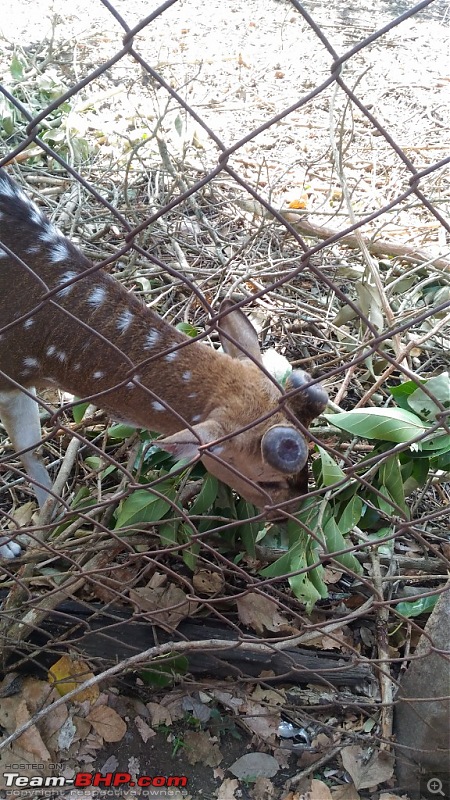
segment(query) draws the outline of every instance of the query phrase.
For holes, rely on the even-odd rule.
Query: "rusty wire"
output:
[[[334,360],[326,352],[326,335],[314,339],[314,355],[308,354],[303,360],[318,364],[313,380],[323,380],[333,393],[374,355],[385,361],[387,374],[407,381],[415,376],[403,334],[417,337],[420,324],[448,311],[450,300],[415,309],[406,320],[390,320],[381,331],[325,264],[333,245],[343,246],[348,237],[414,199],[427,211],[446,234],[450,234],[450,222],[426,192],[425,178],[439,173],[450,161],[449,155],[419,170],[388,129],[345,79],[343,68],[372,44],[417,15],[434,0],[425,0],[340,54],[325,33],[298,0],[290,0],[293,14],[298,14],[329,53],[329,74],[321,83],[295,97],[292,103],[227,146],[202,116],[141,52],[140,34],[151,35],[152,25],[178,0],[170,0],[131,27],[108,0],[100,0],[123,30],[122,47],[34,116],[14,93],[0,84],[0,91],[27,124],[23,134],[1,158],[0,166],[26,163],[27,148],[39,148],[47,162],[58,164],[58,176],[69,176],[106,219],[119,226],[118,242],[91,269],[109,268],[124,259],[138,258],[155,270],[154,275],[168,274],[190,297],[188,311],[198,302],[194,313],[204,327],[196,338],[214,336],[220,315],[215,312],[211,292],[202,290],[197,281],[162,259],[158,250],[140,237],[173,211],[186,211],[188,202],[225,179],[259,206],[263,213],[298,246],[298,256],[280,276],[233,297],[239,306],[270,300],[271,293],[310,280],[355,312],[364,331],[361,347]],[[51,405],[39,401],[50,416],[50,430],[43,439],[48,442],[58,431],[58,436],[75,437],[83,448],[117,469],[121,477],[119,491],[75,513],[68,499],[59,500],[66,525],[84,524],[90,535],[66,548],[64,539],[51,540],[56,524],[50,520],[20,528],[39,546],[23,556],[24,572],[11,563],[2,564],[6,597],[0,617],[3,645],[9,653],[19,639],[27,663],[39,660],[41,650],[57,654],[68,637],[73,648],[85,646],[84,634],[92,632],[109,645],[122,629],[125,613],[136,624],[158,622],[158,613],[139,606],[137,592],[130,601],[130,590],[143,584],[157,569],[183,588],[190,601],[199,604],[203,614],[235,634],[235,648],[246,638],[238,624],[223,612],[223,596],[207,597],[196,593],[191,580],[170,562],[171,554],[199,546],[199,565],[223,573],[228,579],[234,602],[252,592],[271,598],[303,633],[304,641],[326,629],[331,640],[341,628],[366,617],[367,605],[351,612],[341,605],[339,614],[331,614],[332,630],[326,624],[326,615],[309,618],[279,580],[259,576],[232,562],[218,547],[219,538],[238,525],[236,520],[220,520],[203,535],[198,528],[201,518],[190,517],[174,500],[167,501],[192,535],[188,543],[163,546],[156,535],[144,550],[141,542],[149,532],[145,525],[129,539],[108,526],[112,506],[143,485],[134,478],[131,458],[126,465],[102,447],[101,433],[94,440],[85,436],[90,420],[79,426],[67,421],[71,403],[55,411]],[[161,206],[135,219],[124,204],[119,209],[99,184],[88,177],[89,171],[72,163],[41,138],[49,116],[117,65],[130,59],[189,119],[194,120],[217,150],[216,161],[197,178],[190,173],[188,184]],[[374,210],[316,242],[300,230],[294,213],[279,208],[233,164],[232,158],[262,134],[332,90],[341,89],[353,109],[357,109],[403,164],[406,184]],[[435,574],[445,576],[448,565],[436,527],[445,525],[450,497],[444,485],[436,503],[408,519],[393,502],[394,530],[379,541],[379,545],[408,537],[427,554],[424,581]],[[347,476],[370,488],[373,468],[393,454],[407,451],[409,443],[394,445],[383,454],[365,460],[364,473],[352,447],[345,452],[335,438],[323,437],[313,429],[310,439],[326,448],[342,465]],[[391,614],[390,620],[400,620],[390,593],[395,576],[381,560],[385,572],[376,583],[371,577],[359,578],[359,592],[371,599],[370,614]],[[346,652],[352,654],[352,664],[371,665],[379,679],[388,674],[396,687],[403,655],[388,662],[384,656],[361,657],[359,649],[346,642]],[[63,587],[49,578],[44,595],[32,582],[34,563],[58,563],[67,577]],[[129,640],[119,658],[129,670],[144,646]],[[353,551],[363,562],[367,541],[363,538],[331,556]],[[405,356],[400,362],[383,344],[399,336]],[[436,401],[442,412],[435,425],[436,431],[449,433],[448,408]],[[187,648],[189,636],[169,627],[169,642]],[[1,512],[6,530],[20,529],[4,501]],[[8,480],[23,473],[9,453],[1,461],[8,465]],[[259,637],[270,649],[299,636]],[[440,263],[443,286],[450,263],[445,254],[429,258]],[[412,599],[443,591],[442,579],[437,587],[431,582]],[[363,394],[356,382],[345,408],[351,408]],[[39,177],[40,166],[21,171],[24,184],[31,175]],[[321,502],[326,490],[311,487],[310,496]],[[97,666],[104,671],[112,661],[111,656],[97,659]],[[144,485],[158,494],[161,477]],[[125,384],[133,375],[136,365],[131,363],[123,378]],[[41,303],[51,303],[57,288],[45,294]],[[421,632],[420,625],[409,619],[410,632]],[[101,393],[87,398],[101,407]],[[238,668],[235,673],[243,680],[253,680]],[[50,633],[43,624],[52,611]],[[21,655],[14,655],[12,667],[21,664]],[[259,522],[265,515],[256,513],[251,521]],[[387,744],[382,731],[374,738]],[[351,578],[358,579],[349,569],[341,568]],[[32,644],[26,642],[31,631],[35,634]],[[373,391],[368,391],[368,405],[372,404]],[[335,491],[342,484],[337,483],[326,491]],[[404,558],[406,576],[411,564]],[[34,309],[15,323],[24,322]],[[17,166],[13,175],[21,177]]]

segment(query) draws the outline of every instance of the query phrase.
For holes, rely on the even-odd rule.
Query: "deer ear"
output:
[[[257,334],[252,324],[245,314],[239,309],[235,309],[226,314],[218,324],[220,339],[224,352],[234,358],[244,361],[249,353],[258,363],[262,363],[262,361]],[[234,305],[231,300],[227,299],[222,301],[220,308],[220,313],[233,309]],[[237,341],[242,348],[237,347],[223,334],[227,334]]]
[[[221,424],[214,420],[206,420],[206,421],[193,426],[192,430],[188,429],[181,430],[175,434],[156,441],[156,443],[161,449],[170,453],[178,460],[185,459],[191,460],[195,458],[199,455],[199,446],[213,442],[220,438],[225,434]]]

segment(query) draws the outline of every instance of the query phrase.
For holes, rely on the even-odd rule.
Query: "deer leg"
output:
[[[25,450],[20,457],[27,474],[33,486],[40,508],[49,496],[46,490],[51,488],[52,484],[47,471],[40,457],[35,453],[34,448],[38,447],[41,437],[41,429],[37,402],[33,398],[18,390],[0,391],[0,417],[15,450],[19,452]],[[30,390],[34,395],[34,389]]]

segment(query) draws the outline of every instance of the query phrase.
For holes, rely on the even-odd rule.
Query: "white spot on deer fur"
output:
[[[156,401],[152,401],[152,406],[154,410],[159,412],[161,411],[165,411],[165,407],[160,403]]]
[[[39,363],[38,359],[37,359],[33,357],[25,357],[23,361],[24,366],[29,368],[38,367]]]
[[[146,335],[145,340],[144,349],[151,349],[155,346],[157,342],[160,337],[160,332],[155,329],[151,329]]]
[[[101,306],[105,299],[106,295],[106,288],[98,286],[94,288],[89,297],[87,303],[93,308],[97,308]]]
[[[64,239],[63,234],[53,225],[44,218],[40,220],[41,231],[39,235],[39,240],[45,243],[45,242],[56,245],[59,240]]]
[[[16,191],[15,187],[7,178],[2,176],[0,179],[0,193],[7,197],[11,198],[16,196]]]
[[[66,241],[62,240],[50,248],[49,253],[49,258],[52,263],[57,263],[62,261],[66,261],[70,256],[70,250]]]
[[[197,397],[199,395],[195,392],[191,393],[188,396],[189,399],[193,399]]]
[[[126,384],[125,388],[129,389],[129,390],[137,388],[136,387],[136,385],[131,381]]]
[[[8,255],[4,249],[0,246],[0,258],[8,258]]]
[[[77,371],[81,368],[81,363],[78,362],[74,364],[72,368]]]
[[[30,209],[30,219],[34,224],[41,225],[43,220],[43,216],[37,206],[31,201],[27,198]]]
[[[201,419],[201,415],[199,414],[192,416],[192,422],[196,423],[200,421]]]
[[[220,445],[216,445],[211,448],[211,453],[215,454],[216,455],[220,455],[224,450],[224,446]]]
[[[117,330],[122,334],[127,330],[130,325],[132,321],[134,316],[132,312],[127,309],[123,310],[118,317],[117,324]]]
[[[93,378],[96,379],[100,379],[100,378],[104,377],[104,371],[100,370],[98,370],[93,373]]]
[[[50,345],[47,349],[46,351],[46,355],[49,356],[50,356],[54,355],[56,351],[56,347],[54,345]]]
[[[182,376],[182,380],[185,382],[189,382],[190,381],[192,376],[192,372],[190,370],[186,370],[188,371],[183,372]]]
[[[23,327],[26,329],[30,328],[34,323],[36,321],[32,318],[28,318],[23,324]]]
[[[55,352],[55,357],[62,363],[66,360],[67,356],[65,352],[64,351],[60,351],[56,353]]]
[[[34,254],[40,251],[41,249],[38,245],[32,244],[34,245],[31,245],[26,248],[26,252],[30,254]]]
[[[79,274],[75,271],[67,271],[62,274],[58,281],[58,285],[63,285],[77,276]],[[73,286],[72,284],[68,286],[63,286],[63,288],[57,292],[58,296],[65,296],[72,290]]]
[[[178,354],[178,352],[177,351],[173,351],[164,356],[164,360],[168,362],[171,362],[177,358]]]

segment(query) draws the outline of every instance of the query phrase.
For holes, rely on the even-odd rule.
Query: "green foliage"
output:
[[[139,675],[145,685],[158,689],[164,688],[173,684],[176,676],[185,675],[188,671],[188,659],[182,655],[175,653],[171,655],[153,659],[150,665],[140,670]]]
[[[193,338],[197,336],[201,331],[196,327],[189,323],[181,322],[176,324],[176,329],[185,334]]]
[[[434,608],[438,600],[440,595],[433,595],[421,598],[414,601],[406,601],[398,603],[395,608],[399,613],[408,618],[416,617],[422,614],[431,612]]]
[[[406,500],[412,491],[425,485],[431,470],[448,470],[450,463],[450,435],[438,430],[430,431],[441,411],[438,402],[446,409],[450,408],[450,384],[448,372],[419,384],[411,380],[389,390],[398,407],[358,409],[349,412],[325,415],[329,422],[344,431],[371,440],[379,440],[369,457],[372,463],[379,456],[379,466],[369,468],[369,475],[364,475],[366,486],[351,478],[341,489],[339,485],[345,474],[329,453],[325,456],[319,448],[321,458],[314,466],[315,475],[319,485],[337,487],[332,500],[334,514],[341,529],[347,526],[347,520],[351,519],[364,530],[375,530],[384,525],[384,520],[393,516],[409,519],[409,510]],[[392,448],[392,444],[410,444],[400,452],[384,455]],[[365,470],[365,458],[359,463],[359,472]]]
[[[307,497],[300,509],[286,524],[275,524],[259,519],[257,510],[206,472],[200,463],[189,469],[181,462],[175,464],[169,453],[159,450],[154,434],[144,431],[137,434],[134,429],[121,423],[108,427],[108,444],[115,449],[134,434],[137,438],[136,458],[131,466],[136,482],[143,485],[121,501],[114,515],[113,528],[123,536],[149,525],[159,534],[161,545],[178,551],[189,569],[195,570],[200,549],[198,535],[225,527],[217,548],[226,553],[234,551],[236,564],[245,554],[256,561],[259,555],[257,546],[262,540],[266,547],[275,547],[283,552],[276,561],[260,569],[261,577],[287,581],[293,594],[311,611],[317,601],[328,597],[328,589],[325,580],[324,564],[331,563],[354,575],[362,574],[361,564],[353,551],[355,528],[365,533],[366,540],[384,555],[391,556],[393,551],[394,518],[409,519],[408,495],[418,487],[425,485],[431,469],[442,469],[449,465],[449,436],[445,433],[428,433],[440,410],[435,400],[447,408],[450,391],[448,376],[442,375],[425,383],[434,400],[415,382],[407,382],[390,390],[397,407],[386,409],[372,408],[325,416],[331,423],[343,431],[373,441],[373,450],[355,466],[362,478],[349,477],[333,455],[321,446],[317,448],[318,457],[312,465],[317,487],[326,491],[322,497]],[[103,464],[101,457],[91,456],[85,460],[92,469],[103,470],[102,478],[112,480],[118,468]],[[407,617],[431,608],[431,600],[424,604],[400,604],[397,609]],[[408,445],[400,452],[391,452],[394,444]],[[197,491],[189,491],[192,483],[200,485]],[[75,407],[74,413],[79,414],[85,409]]]
[[[389,540],[378,545],[380,553],[392,555],[393,517],[409,519],[407,497],[416,488],[424,486],[432,469],[448,469],[450,462],[450,437],[444,433],[428,433],[440,410],[435,399],[446,409],[450,407],[450,385],[448,373],[443,374],[424,382],[434,400],[415,382],[410,381],[390,390],[399,407],[386,409],[372,408],[325,415],[329,422],[352,435],[378,441],[370,455],[362,459],[359,466],[364,482],[348,477],[332,455],[322,447],[317,447],[319,458],[312,464],[317,486],[329,489],[324,499],[308,498],[295,516],[297,521],[290,520],[287,527],[288,539],[286,550],[279,559],[261,572],[264,577],[287,577],[292,590],[309,611],[319,599],[327,597],[327,588],[323,580],[322,562],[330,559],[353,574],[362,574],[361,565],[353,553],[340,551],[350,550],[352,543],[345,538],[358,526],[375,545],[380,540]],[[424,604],[400,604],[397,608],[408,617],[430,609],[431,601]],[[387,454],[394,444],[405,444],[409,442],[410,447],[399,453]],[[373,458],[379,456],[379,466],[373,466]],[[366,468],[365,462],[370,458],[372,464]],[[419,436],[421,441],[411,442]]]
[[[57,70],[49,64],[43,73],[36,73],[34,68],[14,54],[9,67],[10,77],[4,81],[12,95],[24,106],[32,117],[36,117],[52,103],[64,94],[67,88]],[[47,114],[40,124],[38,138],[65,158],[69,157],[74,164],[85,162],[89,156],[89,146],[83,135],[86,126],[82,116],[76,112],[73,104],[76,100],[63,101],[58,107]],[[7,140],[8,144],[13,144],[17,140],[24,138],[29,119],[24,118],[19,109],[0,93],[0,139]],[[34,153],[29,159],[30,164],[42,155]]]

